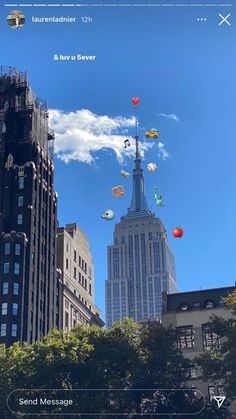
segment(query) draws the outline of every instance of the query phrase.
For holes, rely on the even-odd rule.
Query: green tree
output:
[[[57,330],[53,330],[46,338],[31,345],[25,343],[22,347],[18,342],[7,348],[3,348],[0,352],[0,395],[1,399],[0,408],[0,418],[4,417],[9,418],[9,411],[6,405],[7,395],[15,389],[27,388],[38,389],[55,388],[68,389],[72,387],[73,383],[71,379],[74,365],[78,365],[82,366],[91,353],[92,347],[86,340],[86,338],[79,340],[72,334],[65,335]]]
[[[25,344],[21,347],[17,342],[9,348],[2,347],[0,351],[0,386],[2,390],[0,396],[0,418],[11,418],[6,405],[7,395],[14,389],[65,389],[101,390],[92,392],[81,390],[79,403],[85,413],[88,409],[92,412],[98,412],[97,419],[104,418],[103,414],[110,412],[114,414],[113,419],[121,417],[115,414],[121,411],[128,413],[131,419],[144,406],[143,415],[148,404],[153,408],[164,404],[167,412],[171,410],[181,411],[184,402],[190,409],[193,407],[192,400],[187,400],[183,392],[172,392],[166,401],[161,395],[155,391],[147,393],[144,389],[177,389],[186,387],[187,372],[189,367],[189,361],[183,357],[176,345],[176,335],[173,329],[165,329],[159,324],[139,325],[128,319],[117,323],[110,329],[106,330],[95,327],[77,325],[70,333],[63,333],[57,330],[52,331],[44,339],[33,344]],[[55,407],[55,419],[60,409]],[[205,418],[210,419],[206,416],[200,416]]]

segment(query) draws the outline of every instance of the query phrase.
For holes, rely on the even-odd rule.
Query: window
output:
[[[92,288],[90,283],[89,286],[89,294],[92,295]]]
[[[17,315],[18,313],[18,304],[17,303],[13,303],[12,309],[12,313],[13,315]]]
[[[3,266],[3,273],[5,274],[9,273],[10,264],[7,262],[5,262]]]
[[[205,306],[207,309],[212,309],[214,306],[213,302],[211,300],[207,300],[209,301],[206,301]]]
[[[184,303],[180,305],[180,311],[187,311],[189,308],[188,304]]]
[[[66,252],[70,251],[69,250],[69,245],[67,241],[66,243]]]
[[[196,365],[191,365],[189,369],[189,377],[192,378],[197,378],[197,369]]]
[[[69,262],[67,257],[66,259],[66,267],[67,271],[69,267]]]
[[[16,324],[12,324],[12,330],[11,335],[12,337],[16,337],[17,335],[17,325]]]
[[[6,336],[6,324],[1,324],[1,328],[0,333],[1,336]]]
[[[23,189],[24,187],[24,176],[23,178],[22,176],[18,178],[18,185],[19,189]]]
[[[7,315],[7,308],[8,304],[6,303],[2,303],[2,311],[1,309],[2,315]]]
[[[76,250],[74,250],[74,260],[76,263]]]
[[[17,225],[21,225],[23,222],[23,215],[24,214],[20,213],[18,214],[17,215]]]
[[[81,256],[79,256],[79,265],[81,268]]]
[[[79,271],[79,282],[81,285],[81,273]]]
[[[13,295],[18,295],[19,293],[19,284],[15,282],[14,281],[13,288]]]
[[[189,349],[194,347],[194,334],[193,327],[191,326],[186,326],[182,327],[178,327],[177,330],[177,345],[179,349]]]
[[[208,386],[208,393],[210,401],[212,401],[212,400],[215,395],[215,386]]]
[[[219,396],[224,396],[225,394],[224,386],[223,385],[219,385],[218,387],[217,385],[217,391]]]
[[[15,243],[15,255],[20,255],[20,253],[21,245],[19,243]]]
[[[23,205],[23,196],[21,195],[19,196],[18,197],[18,202],[17,200],[18,204],[18,207],[22,207]]]
[[[76,280],[77,275],[76,277],[76,267],[74,267],[74,277]]]
[[[10,253],[10,242],[6,242],[8,243],[5,243],[4,248],[4,253],[5,255],[9,255]]]
[[[197,388],[196,386],[191,386],[191,388],[193,396],[197,398],[198,397],[198,393]]]
[[[18,263],[14,263],[14,273],[15,275],[19,275],[20,271],[20,264]]]
[[[7,295],[8,293],[8,282],[3,282],[3,295]]]
[[[67,330],[69,326],[69,314],[67,313],[65,313],[65,326]]]
[[[221,342],[220,338],[207,324],[203,324],[202,327],[202,332],[203,346],[203,350],[205,351],[216,350],[221,348]]]
[[[201,306],[200,302],[194,302],[192,306],[194,309],[200,308]]]

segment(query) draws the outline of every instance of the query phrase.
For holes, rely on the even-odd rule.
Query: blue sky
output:
[[[235,18],[232,9],[231,26],[225,25],[218,26],[219,18],[218,13],[228,14],[230,9],[202,8],[63,8],[57,9],[21,8],[26,15],[27,23],[23,29],[13,30],[3,23],[9,8],[1,7],[0,17],[1,55],[1,64],[15,66],[28,71],[31,84],[39,96],[47,99],[50,108],[62,111],[63,115],[72,111],[76,130],[77,112],[83,109],[91,112],[95,119],[105,115],[112,120],[119,116],[128,119],[136,115],[140,122],[140,137],[143,142],[145,130],[154,127],[160,132],[159,140],[145,151],[143,165],[145,171],[146,193],[150,209],[160,216],[166,227],[170,244],[174,252],[176,260],[177,281],[181,291],[232,285],[236,279],[235,253],[236,249],[236,195],[235,190],[236,168],[235,160],[236,152],[235,134],[236,130],[236,95]],[[78,222],[89,238],[95,266],[96,304],[104,311],[104,284],[106,277],[106,246],[111,244],[115,224],[125,212],[131,201],[132,179],[122,178],[119,173],[121,169],[132,171],[133,160],[130,149],[125,155],[121,139],[111,140],[118,130],[103,147],[100,143],[98,151],[94,151],[95,131],[91,140],[91,155],[94,160],[89,163],[81,162],[81,138],[76,160],[67,163],[55,157],[55,187],[59,195],[59,224]],[[43,16],[90,16],[94,19],[92,24],[34,24],[30,22],[32,15],[36,17]],[[59,62],[53,60],[53,56],[60,53],[67,55],[75,54],[96,55],[96,62]],[[153,197],[153,186],[157,186],[166,202],[165,208],[156,207]],[[121,183],[125,188],[125,196],[117,200],[111,196],[111,187]],[[178,224],[184,229],[184,237],[180,240],[173,239],[170,231]],[[109,207],[117,213],[114,221],[104,221],[100,216]],[[163,143],[170,156],[164,160],[158,156],[158,141]],[[147,172],[146,166],[149,161],[157,162],[158,168],[154,175]],[[138,110],[134,112],[130,99],[133,95],[141,98]],[[179,122],[159,114],[177,114]],[[133,128],[127,124],[127,135],[133,135]],[[207,17],[207,22],[198,22],[196,17]],[[70,150],[69,138],[65,138],[66,146]],[[116,153],[118,149],[121,154],[119,162]],[[97,141],[105,139],[98,136]]]

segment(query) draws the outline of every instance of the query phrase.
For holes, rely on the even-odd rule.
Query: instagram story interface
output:
[[[2,2],[0,9],[1,60],[0,65],[0,418],[36,416],[94,418],[138,417],[227,419],[236,417],[236,353],[235,349],[236,277],[235,261],[236,239],[235,157],[236,107],[235,5],[233,1],[122,0],[114,1],[25,0],[25,2]]]

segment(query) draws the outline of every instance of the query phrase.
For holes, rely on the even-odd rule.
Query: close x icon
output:
[[[223,16],[220,12],[219,15],[219,16],[221,20],[219,23],[219,27],[220,26],[224,24],[229,25],[227,26],[231,26],[231,24],[229,20],[227,19],[229,19],[231,15],[230,12],[227,16]]]

